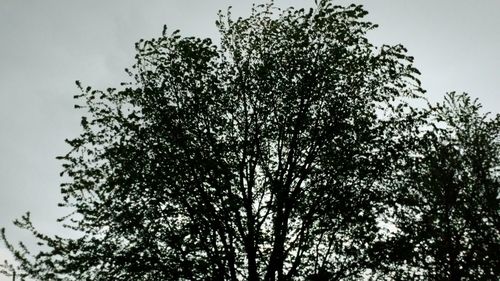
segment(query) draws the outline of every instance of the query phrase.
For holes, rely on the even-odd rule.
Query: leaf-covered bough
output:
[[[72,150],[61,158],[68,182],[62,184],[63,206],[72,212],[60,222],[80,235],[75,238],[52,237],[39,232],[32,225],[28,215],[17,221],[17,225],[32,232],[42,245],[36,252],[11,244],[2,230],[2,238],[19,263],[5,272],[15,272],[21,280],[137,280],[360,280],[380,270],[387,270],[385,254],[377,248],[382,244],[392,245],[380,229],[380,221],[398,190],[395,183],[413,158],[408,151],[417,145],[415,138],[424,119],[408,102],[422,97],[418,73],[402,45],[373,47],[365,34],[377,26],[363,19],[367,12],[357,5],[337,6],[330,1],[321,1],[312,9],[279,9],[272,3],[254,6],[250,17],[233,19],[230,12],[221,13],[217,23],[221,36],[219,45],[208,39],[181,36],[177,30],[171,33],[165,28],[162,37],[137,42],[136,62],[128,72],[135,82],[102,91],[77,84],[81,91],[77,98],[83,111],[81,136],[67,141]]]

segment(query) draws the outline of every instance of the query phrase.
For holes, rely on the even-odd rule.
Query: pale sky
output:
[[[34,224],[43,231],[54,234],[62,233],[55,220],[69,211],[58,209],[61,163],[54,158],[65,153],[70,149],[63,140],[79,135],[79,112],[74,109],[72,96],[79,93],[73,81],[81,80],[83,84],[103,89],[115,86],[128,78],[123,69],[133,64],[135,42],[142,38],[148,39],[160,35],[164,24],[171,30],[180,29],[182,35],[217,38],[215,23],[217,11],[231,5],[235,16],[249,14],[252,1],[210,0],[150,0],[146,1],[116,0],[88,0],[84,1],[50,0],[0,0],[0,227],[6,227],[8,236],[14,241],[21,239],[30,242],[30,236],[16,230],[10,221],[31,210]],[[368,35],[375,45],[402,43],[415,58],[415,64],[422,73],[421,79],[430,99],[438,100],[448,91],[464,91],[479,99],[488,111],[499,113],[500,102],[500,0],[417,0],[396,0],[342,1],[338,4],[360,3],[369,11],[368,19],[381,26]],[[300,7],[313,5],[314,0],[276,0],[276,4],[283,8],[293,5]],[[8,256],[2,243],[0,247],[0,261]],[[0,277],[0,281],[11,280]]]

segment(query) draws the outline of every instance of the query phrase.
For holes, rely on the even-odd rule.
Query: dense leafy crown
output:
[[[61,220],[82,235],[75,239],[46,236],[33,228],[28,216],[17,222],[19,226],[29,229],[46,245],[34,257],[22,246],[19,250],[6,242],[19,261],[18,276],[49,280],[351,280],[368,277],[399,276],[427,270],[427,257],[435,254],[423,250],[411,256],[398,256],[396,249],[408,235],[427,235],[429,225],[413,224],[411,229],[406,229],[411,214],[420,214],[441,205],[422,199],[434,196],[423,191],[429,185],[440,190],[441,170],[436,176],[434,166],[446,161],[455,162],[454,158],[440,159],[449,149],[474,169],[474,154],[451,144],[444,145],[437,130],[423,130],[430,113],[413,109],[405,102],[420,97],[423,93],[410,57],[401,45],[374,47],[364,35],[376,26],[362,19],[367,13],[359,6],[337,7],[329,1],[321,1],[314,10],[278,9],[271,3],[254,7],[250,16],[234,20],[229,13],[221,14],[217,24],[221,34],[220,45],[214,45],[211,40],[180,36],[177,30],[170,35],[165,29],[162,37],[137,43],[136,63],[129,72],[136,81],[119,89],[95,90],[77,83],[83,93],[77,96],[85,113],[81,123],[84,133],[68,142],[73,149],[62,158],[64,173],[72,180],[62,185],[63,205],[75,213]],[[394,231],[389,237],[381,228],[381,222],[391,214]],[[478,135],[478,142],[489,141],[498,130],[496,125],[489,135]],[[498,211],[492,214],[496,221],[482,223],[486,230],[498,222]],[[493,236],[498,247],[498,231],[483,235],[486,242]],[[423,237],[427,249],[431,249],[435,240]],[[489,181],[498,190],[496,178]],[[437,257],[432,266],[441,267]],[[445,168],[463,170],[446,164]]]

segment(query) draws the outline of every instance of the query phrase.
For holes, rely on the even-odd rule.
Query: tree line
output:
[[[259,281],[312,280],[496,280],[500,276],[499,149],[500,116],[483,113],[479,102],[466,94],[448,93],[441,103],[415,106],[418,101],[427,101],[411,58],[402,45],[373,46],[365,35],[377,26],[365,20],[366,12],[360,5],[338,6],[331,1],[321,1],[312,9],[278,9],[271,3],[253,6],[250,17],[233,19],[230,12],[219,14],[220,43],[170,32],[165,28],[161,37],[137,42],[136,63],[127,71],[135,81],[116,88],[97,90],[77,82],[81,93],[75,97],[82,112],[82,134],[66,141],[72,149],[61,157],[63,172],[70,180],[61,185],[62,206],[72,213],[59,221],[79,234],[78,239],[45,235],[34,228],[28,213],[14,224],[33,233],[40,245],[40,249],[32,250],[22,244],[16,246],[1,232],[3,241],[18,263],[0,266],[1,272],[25,280],[236,280]]]

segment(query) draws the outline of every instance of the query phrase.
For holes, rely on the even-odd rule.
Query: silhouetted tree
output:
[[[63,205],[75,213],[61,220],[81,234],[79,238],[50,237],[39,232],[32,226],[28,214],[16,224],[31,231],[44,245],[39,253],[32,254],[23,247],[17,248],[4,240],[19,262],[18,276],[46,280],[304,280],[358,280],[376,260],[371,258],[369,248],[380,236],[377,220],[382,212],[395,165],[406,156],[400,136],[405,120],[406,100],[420,96],[422,91],[416,78],[417,72],[402,46],[373,47],[364,34],[376,26],[362,19],[367,13],[359,6],[340,7],[322,0],[314,10],[278,10],[271,4],[254,7],[249,17],[233,20],[230,15],[221,15],[217,24],[221,33],[220,47],[208,40],[181,36],[177,33],[137,43],[137,62],[129,72],[137,81],[122,89],[95,90],[78,84],[82,91],[78,98],[83,101],[82,135],[68,142],[73,149],[62,158],[64,173],[72,180],[62,185]]]
[[[423,128],[418,144],[413,152],[414,160],[409,163],[404,182],[399,188],[395,216],[396,235],[392,242],[393,252],[385,259],[397,267],[390,270],[399,280],[497,280],[500,275],[500,169],[500,114],[491,119],[487,114],[480,113],[481,105],[467,95],[451,93],[445,97],[445,102],[429,109],[430,126]]]

